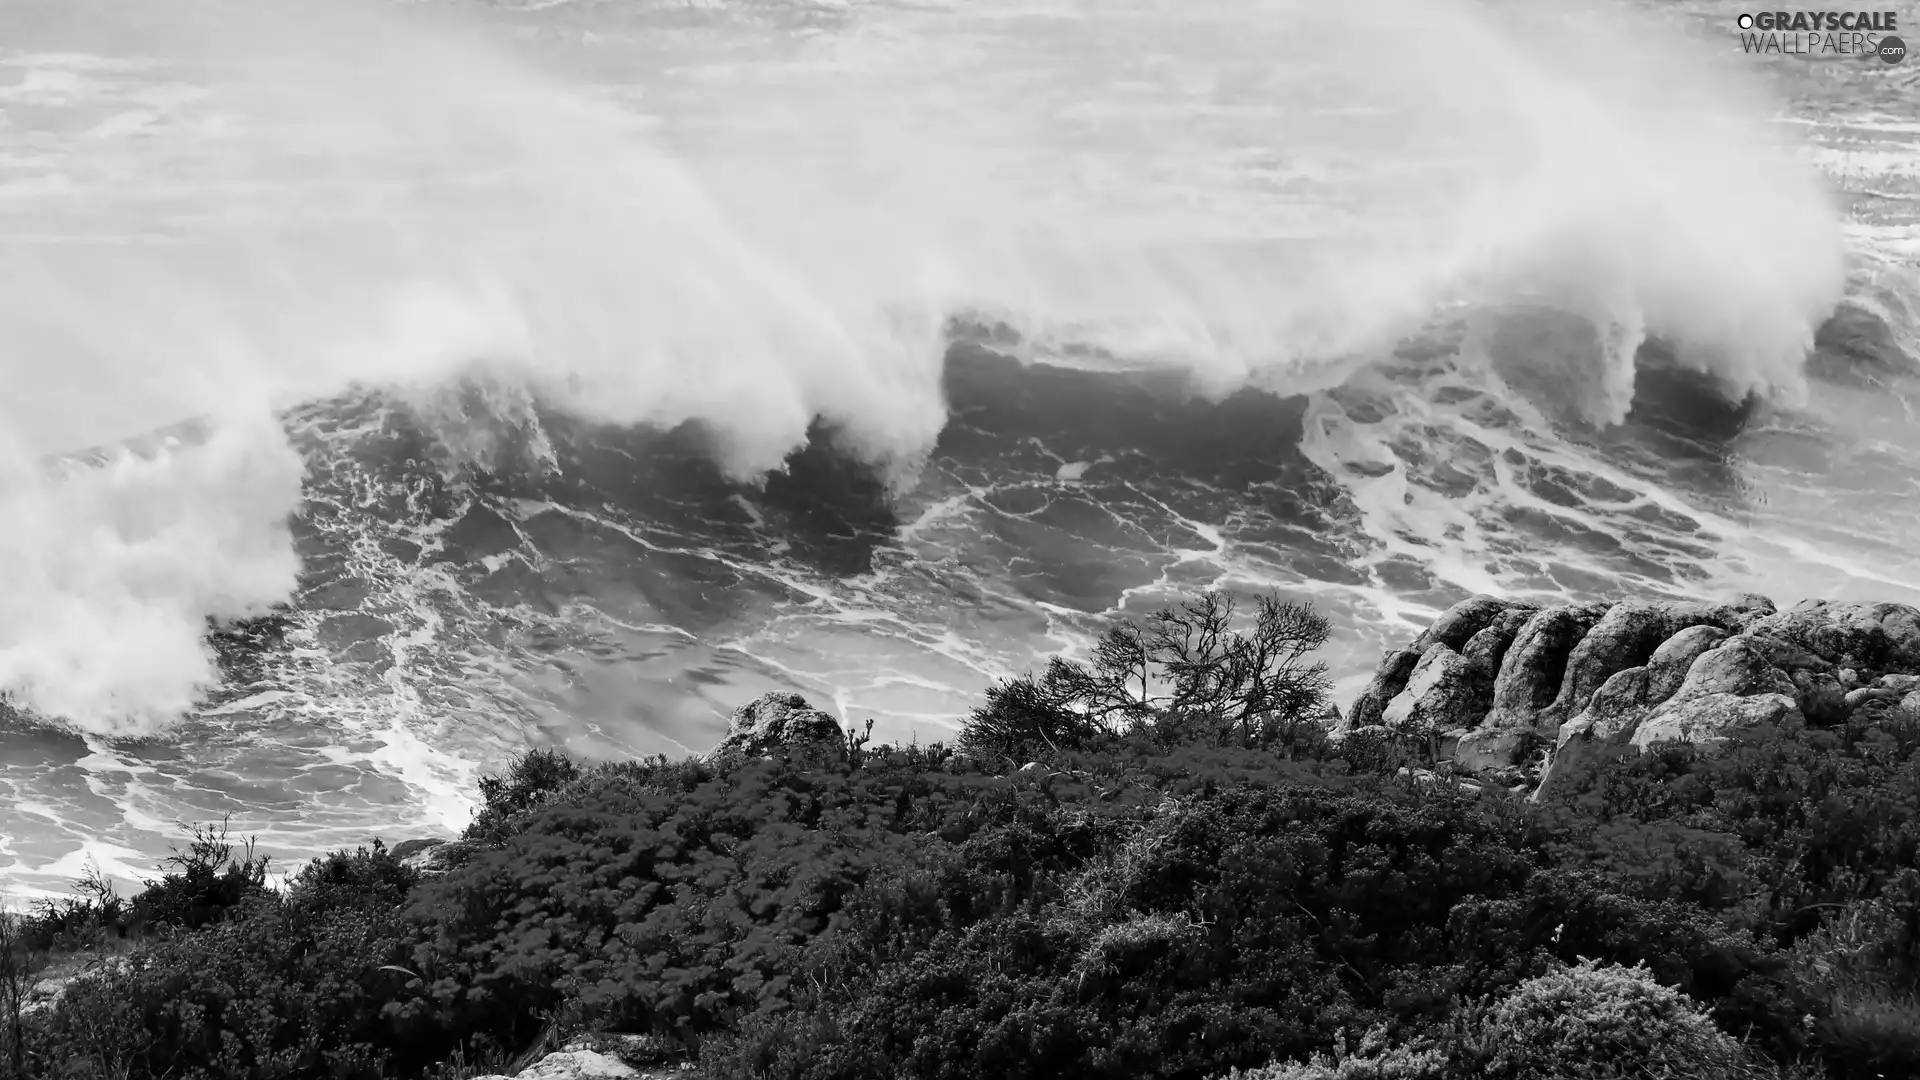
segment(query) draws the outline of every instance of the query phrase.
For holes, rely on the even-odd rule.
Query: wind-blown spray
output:
[[[772,34],[732,66],[646,52],[615,81],[654,91],[635,109],[593,79],[557,76],[450,17],[376,4],[200,2],[177,9],[102,0],[74,8],[31,3],[0,17],[38,74],[17,87],[49,121],[0,129],[49,179],[8,216],[0,331],[13,455],[0,496],[13,511],[0,688],[31,710],[114,732],[183,711],[212,677],[200,620],[251,613],[291,595],[296,575],[284,522],[300,503],[297,461],[267,419],[270,407],[373,382],[428,400],[478,362],[559,410],[619,425],[705,424],[728,471],[743,478],[778,467],[819,417],[833,422],[849,452],[908,476],[943,428],[942,330],[956,313],[1006,322],[1035,356],[1072,348],[1080,363],[1178,365],[1210,394],[1250,385],[1297,393],[1334,385],[1442,303],[1549,302],[1612,328],[1591,415],[1622,416],[1640,336],[1659,335],[1734,392],[1792,392],[1811,330],[1841,293],[1840,233],[1820,183],[1760,130],[1764,101],[1700,58],[1618,19],[1527,24],[1482,5],[1425,0],[1368,5],[1360,53],[1310,28],[1353,9],[1257,0],[1204,6],[1161,0],[1069,4],[1070,23],[1015,3],[936,54],[882,33],[842,35],[815,49]],[[203,414],[243,417],[200,446],[56,481],[28,466],[43,454]],[[69,223],[57,246],[28,226]],[[120,60],[75,68],[76,51]]]

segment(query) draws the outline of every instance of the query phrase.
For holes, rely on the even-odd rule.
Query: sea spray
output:
[[[1840,293],[1840,231],[1819,182],[1760,131],[1767,103],[1643,16],[1575,23],[1462,3],[1380,3],[1364,11],[1364,55],[1308,28],[1355,12],[1304,3],[1002,5],[949,49],[909,48],[889,32],[752,41],[736,66],[667,57],[628,74],[649,91],[635,107],[441,15],[370,4],[204,2],[159,12],[128,3],[90,3],[8,39],[67,51],[16,58],[39,97],[6,130],[44,180],[6,210],[9,236],[63,224],[0,302],[0,349],[22,443],[118,437],[254,397],[285,404],[372,382],[428,399],[482,362],[492,378],[518,378],[548,406],[614,425],[703,423],[732,476],[775,469],[823,417],[856,455],[909,472],[943,428],[942,329],[954,311],[983,312],[1020,332],[1031,354],[1102,364],[1180,366],[1213,395],[1251,384],[1289,394],[1336,385],[1442,303],[1546,302],[1615,329],[1588,413],[1617,420],[1638,335],[1658,335],[1735,392],[1793,390],[1811,329]],[[11,659],[5,688],[45,712],[104,729],[184,709],[208,676],[198,622],[290,596],[292,555],[259,556],[295,504],[284,445],[255,423],[244,455],[228,442],[59,490],[33,485],[22,566],[45,566],[103,520],[112,545],[164,533],[200,568],[169,593],[135,571],[41,591],[72,604],[22,605],[19,635],[83,672],[61,691],[49,665]],[[178,527],[121,533],[116,500],[136,503],[168,491]],[[123,679],[93,669],[129,654],[153,659]],[[11,6],[0,26],[47,15],[57,4]],[[224,594],[205,583],[261,558]],[[74,52],[122,57],[76,71]],[[101,102],[127,110],[102,125]]]
[[[209,621],[257,615],[291,595],[299,568],[286,521],[299,505],[302,463],[269,415],[214,424],[205,442],[110,452],[101,463],[69,469],[23,467],[30,457],[15,451],[0,482],[0,689],[15,706],[104,735],[151,734],[187,709],[220,679],[206,635]]]

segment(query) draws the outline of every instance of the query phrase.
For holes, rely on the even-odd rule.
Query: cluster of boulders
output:
[[[1805,727],[1835,725],[1862,710],[1920,715],[1920,610],[1903,604],[1808,601],[1782,612],[1766,597],[1746,595],[1724,604],[1636,601],[1549,606],[1482,595],[1455,604],[1407,648],[1390,652],[1333,734],[1337,740],[1376,734],[1427,739],[1439,760],[1461,771],[1513,786],[1531,785],[1538,799],[1566,790],[1603,757],[1677,739],[1708,748]]]

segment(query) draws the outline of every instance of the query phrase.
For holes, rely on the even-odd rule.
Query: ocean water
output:
[[[946,738],[989,683],[1084,647],[1107,619],[1211,587],[1313,600],[1337,625],[1327,656],[1348,699],[1379,657],[1455,600],[1480,590],[1569,599],[1728,594],[1920,601],[1919,395],[1920,65],[1741,54],[1731,3],[1555,5],[1429,0],[1353,5],[1265,0],[502,1],[14,0],[0,10],[0,888],[17,895],[58,887],[90,865],[138,880],[191,823],[223,819],[287,862],[378,836],[442,835],[466,822],[475,779],[529,746],[560,746],[587,757],[703,752],[724,734],[727,710],[769,689],[794,689],[886,740]]]

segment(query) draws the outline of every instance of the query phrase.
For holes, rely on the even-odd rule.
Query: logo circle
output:
[[[1906,51],[1904,43],[1900,37],[1888,36],[1880,39],[1879,46],[1879,58],[1885,65],[1898,65],[1905,59]]]
[[[1755,21],[1751,14],[1740,14],[1737,19],[1737,26],[1742,30],[1748,30],[1752,29]]]

